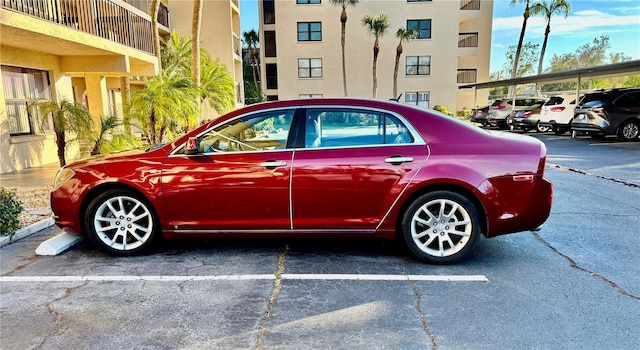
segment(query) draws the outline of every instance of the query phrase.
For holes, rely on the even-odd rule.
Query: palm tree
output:
[[[331,0],[332,4],[341,6],[342,10],[340,18],[341,24],[341,37],[342,59],[343,85],[344,96],[348,96],[347,87],[346,72],[345,49],[345,41],[346,27],[347,17],[346,8],[349,6],[355,6],[360,0]]]
[[[196,124],[197,102],[194,98],[198,90],[192,87],[190,77],[174,72],[163,71],[163,78],[155,77],[146,79],[144,87],[138,91],[132,96],[128,108],[129,115],[139,121],[149,140],[151,145],[161,143],[167,131],[174,130],[178,127],[188,127]]]
[[[546,0],[542,0],[533,4],[530,9],[531,15],[538,15],[542,14],[545,17],[547,25],[545,31],[545,35],[541,51],[537,75],[542,74],[542,67],[548,39],[550,31],[550,24],[551,18],[554,14],[563,15],[566,19],[571,9],[570,4],[568,0],[551,0],[551,2],[547,2]]]
[[[96,155],[100,153],[100,149],[105,139],[106,134],[122,124],[116,116],[112,116],[106,117],[100,116],[100,129],[98,133],[98,136],[95,141],[94,146],[91,152],[91,155]]]
[[[258,57],[257,45],[259,42],[259,36],[257,32],[253,29],[248,32],[244,32],[243,35],[244,42],[246,43],[249,51],[249,55],[250,63],[252,70],[253,81],[257,91],[261,91],[257,81],[257,76],[259,76],[257,57]]]
[[[151,0],[150,11],[152,30],[152,37],[154,48],[154,53],[157,58],[159,67],[158,68],[158,72],[162,71],[161,53],[160,36],[158,30],[158,23],[157,19],[159,11],[160,5],[160,0]],[[162,74],[159,74],[160,79]]]
[[[379,38],[385,35],[390,25],[389,18],[386,14],[382,12],[375,16],[372,16],[368,14],[362,18],[362,24],[366,27],[368,32],[374,35],[375,39],[373,50],[373,64],[372,68],[373,82],[373,88],[372,97],[375,98],[377,97],[377,62],[378,56],[380,49],[379,42]]]
[[[511,0],[511,6],[515,6],[518,3],[524,2],[526,4],[525,9],[523,13],[523,17],[524,17],[519,39],[514,60],[512,69],[511,74],[511,79],[516,78],[517,68],[519,62],[520,54],[526,29],[527,22],[530,15],[530,0]],[[511,85],[509,89],[509,95],[513,94],[514,91]]]
[[[402,45],[403,41],[408,41],[412,39],[416,38],[419,33],[416,28],[406,29],[401,26],[396,33],[396,37],[400,40],[398,45],[396,49],[396,55],[394,71],[393,82],[393,98],[398,98],[397,91],[397,80],[399,65],[400,58],[403,52],[403,48]]]
[[[225,65],[221,64],[218,59],[212,60],[205,51],[202,57],[201,84],[200,90],[201,92],[201,98],[208,101],[211,106],[220,114],[227,112],[234,107],[235,88],[234,81],[227,69]]]
[[[35,105],[40,116],[41,123],[44,124],[48,121],[50,116],[53,124],[59,162],[61,167],[66,165],[66,146],[71,142],[81,139],[88,139],[92,136],[93,118],[83,105],[62,99],[59,103],[48,101]],[[68,139],[69,136],[75,136],[75,139]]]

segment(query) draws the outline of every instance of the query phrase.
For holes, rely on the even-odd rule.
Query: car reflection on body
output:
[[[158,240],[184,237],[299,236],[401,238],[413,254],[421,260],[437,264],[454,263],[468,255],[481,235],[491,237],[536,228],[546,220],[551,208],[552,186],[543,176],[547,151],[543,143],[530,137],[484,130],[440,113],[394,102],[347,98],[266,102],[237,110],[199,127],[173,142],[147,151],[86,160],[69,165],[59,171],[51,198],[57,224],[67,232],[88,236],[97,247],[113,255],[132,255],[148,249]]]

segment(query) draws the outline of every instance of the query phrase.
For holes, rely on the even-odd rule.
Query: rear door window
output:
[[[614,105],[622,107],[640,107],[640,91],[638,92],[629,92],[624,94],[614,101]]]

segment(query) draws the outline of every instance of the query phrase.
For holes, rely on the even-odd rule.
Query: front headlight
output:
[[[61,168],[57,173],[54,180],[54,186],[53,191],[54,191],[60,188],[61,186],[75,175],[75,171],[71,169],[67,168]]]

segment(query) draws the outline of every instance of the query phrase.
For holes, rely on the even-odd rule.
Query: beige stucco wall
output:
[[[415,91],[428,91],[430,95],[429,106],[444,105],[455,111],[464,107],[473,108],[474,91],[458,92],[457,73],[458,68],[478,68],[478,81],[488,80],[493,1],[482,1],[481,11],[471,11],[473,19],[461,18],[469,14],[460,10],[460,1],[440,1],[408,3],[404,1],[363,1],[347,9],[346,59],[348,90],[349,96],[362,97],[372,97],[372,67],[374,38],[361,23],[361,18],[368,13],[373,15],[383,12],[389,16],[391,24],[387,35],[380,39],[380,54],[378,60],[378,85],[377,98],[388,99],[393,97],[393,74],[396,50],[398,43],[395,33],[400,27],[406,27],[407,19],[432,19],[432,38],[414,40],[403,44],[404,51],[400,61],[398,80],[398,92]],[[301,94],[321,94],[325,97],[339,97],[344,95],[342,81],[340,8],[325,1],[318,5],[300,5],[292,0],[277,0],[275,4],[276,24],[264,25],[261,18],[261,42],[264,46],[264,30],[276,30],[277,58],[264,57],[264,49],[261,53],[263,87],[268,95],[278,95],[279,99],[296,99]],[[297,78],[297,58],[323,58],[323,78]],[[431,74],[427,76],[405,76],[405,60],[407,56],[431,56]],[[322,21],[322,42],[297,42],[297,22],[315,22]],[[460,32],[479,32],[479,48],[461,50],[457,45]],[[266,90],[266,70],[264,66],[269,63],[278,63],[278,90]],[[486,100],[486,93],[478,91],[479,100]]]
[[[243,84],[243,76],[241,56],[235,54],[233,45],[234,37],[241,38],[240,19],[239,9],[229,0],[203,0],[203,5],[200,36],[201,48],[205,49],[214,59],[218,59],[222,64],[226,66],[229,72],[234,79],[235,84]],[[171,20],[171,30],[175,30],[180,36],[192,37],[193,0],[170,0],[169,5]],[[203,119],[209,119],[214,117],[218,114],[208,106],[203,105]],[[242,103],[237,103],[235,107],[240,107]]]
[[[12,171],[50,163],[58,162],[55,136],[52,131],[41,133],[37,135],[19,136],[10,137],[6,110],[5,105],[4,91],[0,91],[0,140],[1,150],[0,173]],[[10,47],[2,46],[1,50],[0,63],[4,65],[29,68],[48,71],[54,98],[63,99],[73,99],[71,78],[60,71],[59,57],[31,51],[20,50]],[[77,143],[73,143],[68,146],[67,157],[73,158],[78,156],[79,149]]]

